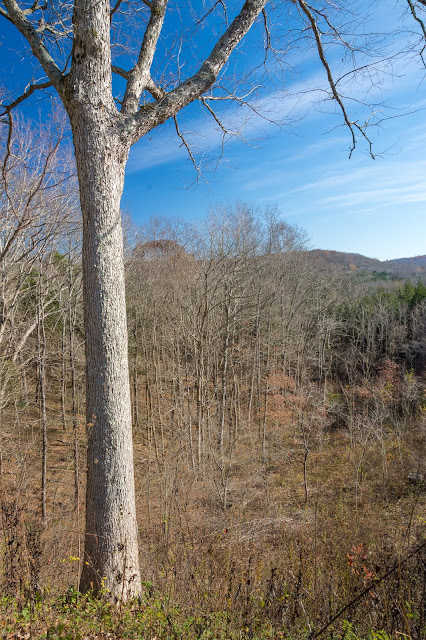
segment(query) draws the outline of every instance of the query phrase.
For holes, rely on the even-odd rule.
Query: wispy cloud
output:
[[[178,143],[178,139],[170,135],[170,132],[163,131],[160,133],[154,132],[150,135],[146,136],[131,149],[129,160],[126,171],[129,174],[148,169],[172,162],[183,160],[185,156],[184,152]]]
[[[311,107],[325,97],[326,78],[320,70],[309,76],[306,81],[293,82],[286,90],[272,92],[260,98],[254,99],[250,108],[241,109],[235,104],[211,103],[226,130],[235,134],[223,136],[223,130],[208,112],[187,118],[184,111],[178,118],[182,121],[181,130],[194,153],[199,157],[208,154],[216,154],[223,144],[233,145],[243,140],[255,145],[266,139],[270,134],[278,134],[281,128],[290,128],[302,120],[318,118],[323,115]],[[153,131],[134,146],[131,151],[127,171],[131,173],[184,159],[187,154],[170,121],[161,129]],[[194,112],[193,104],[190,108]]]

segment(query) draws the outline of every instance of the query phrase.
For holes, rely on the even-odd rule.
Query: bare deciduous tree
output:
[[[49,253],[60,245],[61,239],[76,228],[75,186],[72,182],[73,164],[60,151],[61,131],[45,129],[36,134],[26,122],[16,122],[7,135],[4,127],[0,132],[0,147],[3,160],[0,179],[0,214],[1,218],[0,241],[0,366],[2,373],[0,387],[0,409],[10,373],[25,362],[24,349],[38,326],[38,319],[34,305],[25,304],[35,293],[37,285],[37,270],[40,263]],[[41,303],[45,307],[39,313],[45,313],[49,300],[45,295]]]
[[[267,0],[248,0],[231,8],[221,1],[174,7],[165,0],[146,0],[138,5],[120,0],[111,6],[109,0],[64,0],[56,4],[11,0],[0,0],[0,15],[16,27],[29,44],[45,75],[40,82],[31,84],[4,109],[4,116],[10,118],[11,110],[39,89],[55,88],[69,117],[74,141],[84,225],[83,266],[87,375],[88,474],[87,491],[86,554],[80,587],[98,590],[104,577],[113,596],[124,598],[136,594],[140,588],[132,455],[131,404],[129,384],[120,201],[123,188],[125,166],[131,145],[168,119],[174,119],[177,135],[193,157],[176,118],[178,112],[193,101],[200,100],[207,113],[224,134],[231,132],[211,106],[215,100],[233,100],[246,107],[257,83],[255,69],[262,65],[262,55],[254,56],[248,70],[230,76],[239,77],[239,89],[227,82],[218,82],[233,52],[258,18],[264,36],[262,45],[275,56],[275,66],[280,67],[280,46],[284,51],[289,43],[272,43],[269,19],[266,13]],[[349,117],[325,53],[328,42],[333,41],[349,47],[345,33],[334,29],[321,3],[308,4],[305,0],[294,0],[276,8],[286,12],[284,19],[312,43],[326,72],[331,97],[335,100],[351,133],[353,150],[358,134],[368,139],[364,126]],[[219,33],[210,54],[203,58],[205,40],[199,39],[200,56],[192,44],[205,25]],[[179,12],[187,29],[183,30],[180,21],[166,21],[167,10]],[[130,69],[121,68],[117,63],[122,50],[129,52],[124,58]],[[344,10],[346,3],[326,4],[326,11]],[[168,52],[161,38],[167,24]],[[113,92],[113,73],[122,91]],[[257,116],[260,106],[255,101],[250,108]],[[157,64],[155,54],[167,62],[162,67]],[[134,38],[141,44],[132,49]]]

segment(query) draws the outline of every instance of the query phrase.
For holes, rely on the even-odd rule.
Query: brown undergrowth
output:
[[[179,433],[165,432],[165,447],[161,456],[151,448],[143,427],[135,430],[136,479],[142,572],[145,580],[143,601],[132,604],[135,618],[150,610],[149,626],[133,628],[128,637],[241,638],[315,637],[318,632],[328,637],[364,637],[378,629],[391,638],[421,638],[425,631],[425,483],[409,480],[409,473],[424,474],[424,415],[368,432],[332,427],[323,406],[315,410],[308,423],[300,418],[307,400],[294,389],[271,385],[265,436],[242,427],[231,458],[207,456],[202,467],[194,467],[192,456],[180,447]],[[74,433],[55,428],[53,400],[50,406],[47,521],[43,523],[40,516],[41,440],[36,417],[30,409],[18,424],[12,413],[5,413],[2,442],[1,565],[3,637],[12,637],[13,625],[25,625],[21,615],[27,610],[39,637],[79,637],[71,618],[78,610],[82,626],[93,605],[89,599],[79,601],[82,609],[59,609],[55,594],[77,588],[82,553],[84,512],[84,474],[80,472],[79,499],[76,503]],[[117,612],[95,613],[109,621],[102,631],[102,625],[85,631],[87,637],[118,637],[126,631]],[[84,466],[84,420],[80,417],[78,431],[79,465]],[[221,492],[226,482],[226,505]],[[158,618],[167,621],[157,629]],[[56,635],[57,624],[63,631]]]

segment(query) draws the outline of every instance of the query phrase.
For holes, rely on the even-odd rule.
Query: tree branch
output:
[[[7,12],[3,9],[0,6],[0,16],[4,17],[6,19],[13,24],[13,22],[11,18]]]
[[[414,19],[420,24],[423,34],[424,38],[426,42],[426,27],[424,22],[417,14],[416,9],[412,1],[413,0],[406,0],[409,6]],[[426,69],[426,62],[423,56],[426,47],[426,43],[421,50],[419,55]],[[426,0],[417,0],[420,2],[426,7]]]
[[[5,194],[11,210],[15,213],[15,209],[8,189],[7,172],[8,163],[11,156],[11,152],[13,135],[13,118],[12,113],[10,110],[7,114],[8,124],[8,132],[6,144],[6,153],[2,165],[2,170],[3,186]],[[0,255],[0,260],[2,259],[2,255]]]
[[[153,0],[151,4],[151,14],[143,39],[137,62],[131,71],[128,72],[128,82],[122,104],[122,114],[136,113],[138,111],[141,94],[150,78],[150,71],[157,44],[162,28],[167,7],[167,0]]]
[[[146,90],[157,100],[163,99],[166,94],[166,91],[154,83],[154,81],[150,78],[149,78],[146,84]]]
[[[231,54],[246,34],[266,4],[268,0],[246,0],[240,12],[219,40],[211,53],[196,73],[155,103],[142,107],[138,113],[132,115],[121,122],[122,134],[125,142],[134,143],[147,132],[172,117],[181,109],[199,97],[212,86],[221,71],[227,62]]]
[[[41,8],[39,0],[35,0],[35,1],[31,7],[27,9],[24,10],[25,15],[30,15],[39,9],[45,9],[47,8],[47,4],[45,1],[45,3]]]
[[[401,566],[407,562],[412,557],[421,551],[426,545],[425,541],[411,551],[403,558],[394,563],[391,568],[367,587],[356,597],[342,608],[329,620],[327,624],[318,631],[314,631],[310,633],[309,638],[310,640],[314,640],[324,633],[342,614],[359,603],[375,586],[382,582],[394,572],[400,570]]]
[[[215,10],[216,6],[220,4],[222,6],[224,14],[226,24],[228,27],[228,18],[226,6],[223,0],[217,0],[213,6],[199,19],[196,21],[196,25],[199,25]]]
[[[224,134],[231,136],[241,137],[240,133],[237,131],[228,130],[225,126],[220,120],[214,111],[209,105],[203,97],[199,99],[203,105],[209,112],[212,116],[215,121]]]
[[[200,167],[197,164],[193,155],[190,147],[180,130],[176,116],[173,116],[176,132],[178,136],[182,142],[181,146],[184,146],[197,173],[197,180],[202,174]]]
[[[124,78],[124,79],[128,79],[129,75],[129,72],[124,70],[121,68],[115,65],[111,65],[111,68],[112,72]]]
[[[111,9],[110,14],[110,23],[112,23],[113,18],[114,14],[119,8],[123,1],[124,0],[117,0],[117,1],[114,7]]]
[[[22,102],[32,95],[36,90],[46,89],[53,86],[53,84],[50,80],[45,82],[32,84],[28,85],[24,92],[11,103],[8,105],[0,105],[4,110],[0,115],[0,117],[8,113]]]
[[[7,16],[2,10],[2,15],[11,21],[28,41],[31,47],[33,53],[40,63],[52,84],[61,96],[62,92],[62,81],[64,76],[48,51],[34,27],[16,1],[17,0],[4,0],[4,4],[7,10]]]
[[[298,0],[298,4],[310,23],[316,41],[317,49],[321,62],[327,74],[328,81],[333,97],[338,104],[342,112],[344,121],[351,133],[352,139],[352,144],[350,148],[349,157],[351,157],[356,145],[356,137],[355,130],[358,130],[368,143],[370,156],[374,159],[374,155],[372,152],[372,143],[361,126],[356,122],[350,121],[344,104],[337,90],[330,67],[326,58],[322,43],[321,34],[314,16],[309,7],[304,0]]]

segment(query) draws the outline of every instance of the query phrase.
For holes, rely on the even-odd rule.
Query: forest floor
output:
[[[79,417],[78,432],[57,428],[54,416],[61,412],[51,401],[48,436],[47,517],[45,524],[40,518],[41,437],[36,410],[28,412],[25,420],[9,415],[3,420],[1,481],[2,485],[2,594],[0,598],[0,637],[66,639],[103,638],[184,639],[339,638],[394,639],[426,637],[426,495],[424,482],[410,481],[409,474],[425,472],[425,415],[401,428],[352,434],[343,429],[326,429],[319,433],[311,433],[308,451],[299,426],[281,412],[279,420],[270,410],[265,441],[251,432],[242,432],[232,456],[220,463],[212,458],[201,468],[194,468],[194,459],[188,451],[180,452],[178,439],[168,436],[154,451],[143,429],[135,430],[136,483],[143,589],[140,600],[118,607],[105,599],[79,595],[77,588],[82,553],[84,518],[84,419]],[[75,440],[78,444],[78,495],[76,491]]]

